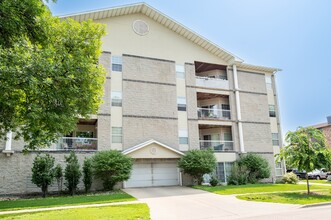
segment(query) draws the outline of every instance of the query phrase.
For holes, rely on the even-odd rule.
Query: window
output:
[[[272,89],[272,81],[271,76],[265,76],[266,84],[267,89]]]
[[[112,143],[122,143],[122,127],[112,127]]]
[[[179,79],[185,79],[185,69],[183,65],[176,65],[176,77]]]
[[[120,56],[112,56],[112,71],[115,71],[122,72],[122,57]]]
[[[272,117],[276,117],[275,106],[276,105],[269,105],[269,116]]]
[[[186,111],[186,98],[184,97],[177,97],[178,111]]]
[[[275,164],[275,168],[276,176],[282,176],[282,171],[281,162],[276,162]]]
[[[111,95],[112,106],[116,106],[121,107],[122,105],[122,92],[114,91],[113,92],[112,90]]]
[[[217,164],[215,174],[219,181],[224,183],[227,182],[228,177],[231,175],[231,172],[233,164],[232,162],[220,162],[218,163]]]
[[[221,105],[222,111],[222,115],[225,119],[226,118],[230,119],[230,105],[228,104],[223,104]]]
[[[188,144],[188,133],[187,129],[183,129],[179,130],[179,144]]]
[[[278,133],[272,133],[272,142],[273,146],[279,146],[279,138]]]

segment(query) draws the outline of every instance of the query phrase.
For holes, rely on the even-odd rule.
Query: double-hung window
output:
[[[185,69],[183,65],[176,65],[176,78],[181,79],[185,79]]]
[[[112,64],[112,71],[122,72],[122,57],[120,56],[112,56],[112,60],[111,58]]]
[[[122,127],[112,127],[112,143],[122,143]]]
[[[277,133],[272,133],[272,142],[273,146],[279,146],[279,134]]]
[[[275,106],[276,105],[269,105],[269,116],[272,117],[276,117]]]
[[[188,133],[187,129],[180,129],[179,132],[179,144],[188,144]]]
[[[186,98],[184,97],[177,97],[178,112],[179,111],[186,111]]]
[[[112,91],[111,94],[111,100],[112,106],[114,106],[121,107],[122,105],[122,92],[116,91]]]

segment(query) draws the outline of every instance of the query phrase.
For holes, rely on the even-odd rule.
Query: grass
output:
[[[306,190],[306,185],[296,184],[297,185],[291,184],[247,184],[249,185],[232,186],[234,185],[222,186],[211,187],[209,186],[194,186],[193,188],[199,189],[214,193],[223,195],[240,194],[262,193],[276,192],[293,191]],[[330,186],[326,185],[326,186],[315,185],[311,185],[311,190],[322,189],[330,189]]]
[[[313,183],[326,184],[331,184],[331,182],[329,182],[326,180],[309,180],[309,183]],[[306,183],[306,180],[300,180],[300,182]]]
[[[108,203],[117,202],[137,200],[135,198],[123,192],[123,191],[118,190],[112,192],[100,194],[92,194],[84,195],[53,197],[42,198],[30,199],[22,199],[7,201],[0,201],[0,211],[24,209],[39,208],[49,207],[60,206],[76,205],[87,204]]]
[[[243,195],[236,196],[237,198],[250,201],[265,202],[281,203],[292,204],[299,204],[301,205],[319,203],[326,202],[330,202],[331,200],[331,191],[329,190],[330,191],[325,191],[316,193],[316,192],[310,195],[307,195],[306,192],[280,193],[259,194]]]
[[[9,220],[13,219],[18,220],[36,220],[34,219],[43,220],[55,220],[62,219],[71,220],[82,219],[87,220],[91,219],[92,220],[96,219],[119,220],[117,219],[124,220],[145,220],[150,219],[149,210],[148,206],[145,204],[132,204],[128,205],[113,206],[99,207],[87,208],[73,209],[61,210],[40,212],[32,213],[21,214],[1,215],[0,216],[1,219]]]

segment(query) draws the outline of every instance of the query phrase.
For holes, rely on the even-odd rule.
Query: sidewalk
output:
[[[16,210],[4,211],[0,211],[0,215],[11,214],[29,213],[36,212],[47,211],[58,210],[73,209],[84,208],[97,207],[112,206],[119,205],[136,204],[140,204],[144,202],[138,201],[129,201],[127,202],[119,202],[109,203],[93,204],[79,205],[65,206],[61,206],[45,208],[30,209]]]

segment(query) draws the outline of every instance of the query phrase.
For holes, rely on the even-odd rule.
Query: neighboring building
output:
[[[331,116],[329,116],[327,117],[327,121],[328,122],[319,124],[312,126],[322,131],[325,137],[327,142],[327,146],[331,147]]]
[[[275,79],[274,75],[279,69],[246,64],[239,58],[209,41],[153,8],[144,3],[81,13],[62,17],[62,19],[71,18],[80,21],[92,19],[96,22],[105,24],[108,35],[103,38],[103,52],[99,60],[108,71],[104,88],[104,101],[98,113],[89,119],[81,119],[73,133],[64,137],[48,151],[52,153],[58,161],[63,162],[63,157],[69,149],[76,149],[80,160],[91,156],[96,151],[115,149],[135,158],[131,179],[123,184],[123,187],[159,186],[190,184],[192,179],[181,173],[177,166],[178,159],[190,149],[213,149],[218,162],[216,174],[221,182],[226,182],[233,163],[241,154],[252,152],[260,154],[270,162],[272,176],[268,181],[274,181],[277,176],[283,176],[283,166],[279,163],[275,165],[274,154],[278,153],[282,143]],[[23,142],[8,139],[4,153],[0,158],[0,194],[9,193],[24,193],[38,190],[31,182],[31,165],[36,153],[25,156],[22,153]]]

